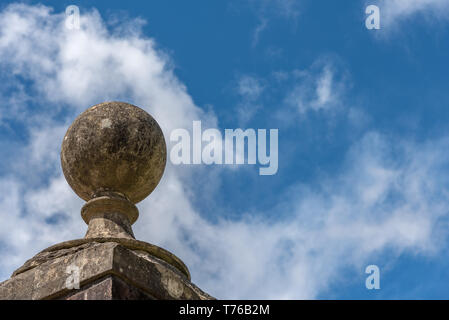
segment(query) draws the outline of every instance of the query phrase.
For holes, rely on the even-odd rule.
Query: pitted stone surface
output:
[[[56,258],[73,254],[79,251],[103,244],[104,243],[117,243],[131,250],[144,259],[155,259],[159,261],[163,261],[170,268],[179,272],[189,280],[190,280],[190,273],[187,267],[177,256],[162,248],[145,242],[127,238],[111,238],[87,238],[68,241],[54,245],[42,251],[29,260],[22,266],[13,273],[12,278],[24,272],[39,266],[40,265]]]
[[[166,162],[166,146],[162,131],[156,121],[145,111],[133,105],[122,102],[106,102],[94,106],[85,111],[75,120],[68,130],[63,140],[61,154],[62,169],[67,181],[78,196],[87,201],[99,196],[114,192],[125,195],[133,204],[141,201],[153,191],[162,177]]]
[[[32,258],[28,260],[19,268],[13,272],[12,277],[14,277],[19,274],[34,268],[48,261],[61,257],[70,255],[82,250],[92,247],[100,245],[100,243],[96,242],[88,242],[77,246],[75,246],[70,248],[53,251],[42,251]]]

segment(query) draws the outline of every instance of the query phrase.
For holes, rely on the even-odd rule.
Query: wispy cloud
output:
[[[243,75],[239,77],[236,88],[240,101],[237,106],[237,119],[240,125],[245,125],[262,109],[272,114],[286,125],[295,123],[299,119],[306,120],[309,113],[320,113],[328,118],[339,113],[350,115],[354,115],[354,108],[345,104],[345,98],[351,86],[349,72],[342,65],[337,57],[326,56],[319,58],[308,68],[275,72],[264,78],[256,77],[249,75]],[[265,101],[267,96],[276,99],[270,102]]]
[[[255,12],[258,22],[253,32],[252,41],[252,45],[255,46],[258,44],[262,33],[269,27],[270,22],[274,19],[284,19],[295,22],[300,12],[299,6],[301,1],[299,0],[248,0],[249,5],[251,9]]]
[[[243,75],[238,78],[236,89],[238,95],[241,101],[237,106],[237,120],[240,126],[245,127],[248,123],[262,107],[259,101],[263,92],[265,88],[261,80],[253,76],[247,75]]]
[[[362,111],[356,109],[346,101],[348,92],[350,91],[351,85],[350,75],[348,71],[339,61],[339,59],[328,56],[319,58],[309,68],[278,72],[274,74],[274,80],[281,84],[279,96],[281,97],[277,108],[273,111],[276,118],[280,120],[286,125],[293,125],[302,120],[307,120],[311,114],[317,114],[329,120],[338,115],[343,115],[357,122],[356,118],[360,118]]]
[[[449,2],[445,0],[378,0],[380,1],[375,1],[379,6],[381,10],[381,24],[386,27],[385,29],[390,30],[399,28],[399,27],[407,29],[403,23],[410,22],[410,19],[415,19],[419,16],[425,19],[429,22],[434,23],[436,19],[443,20],[447,20],[449,11]]]
[[[287,97],[287,103],[297,108],[299,113],[303,114],[310,110],[314,111],[325,110],[329,110],[338,106],[341,102],[341,97],[347,87],[343,79],[342,81],[335,79],[335,70],[331,64],[324,64],[317,73],[306,71],[298,71],[295,73],[297,77],[297,84],[289,94]]]
[[[391,141],[386,137],[373,132],[367,134],[350,149],[340,173],[323,178],[320,184],[314,187],[297,184],[284,194],[279,194],[278,206],[266,210],[279,215],[278,219],[266,219],[266,212],[248,214],[237,220],[220,220],[216,223],[209,222],[197,214],[186,202],[181,216],[163,199],[181,196],[183,192],[181,185],[172,184],[171,194],[159,193],[157,199],[159,205],[156,215],[148,215],[148,224],[139,225],[139,234],[154,233],[182,253],[188,262],[194,276],[204,288],[222,298],[315,298],[341,278],[342,270],[362,273],[367,263],[378,263],[382,269],[384,260],[379,255],[388,250],[390,254],[387,261],[392,261],[403,252],[427,255],[435,254],[443,244],[442,240],[446,232],[441,227],[449,208],[445,186],[448,181],[439,173],[449,160],[443,149],[448,143],[448,139],[428,144],[415,144],[403,141]],[[171,183],[169,177],[164,183]]]

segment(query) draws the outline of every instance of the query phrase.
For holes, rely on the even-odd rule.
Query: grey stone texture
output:
[[[108,275],[83,287],[81,290],[75,290],[65,296],[58,299],[62,300],[153,300],[155,298],[141,290],[127,283],[116,276],[112,275]]]
[[[187,275],[163,260],[143,251],[130,249],[116,242],[100,242],[92,241],[66,249],[56,249],[52,251],[45,251],[35,257],[31,262],[27,262],[27,266],[16,271],[12,278],[0,284],[0,299],[28,300],[53,299],[181,299],[203,300],[214,299],[190,282]],[[80,289],[67,289],[67,279],[72,275],[70,267],[79,267],[79,277]]]

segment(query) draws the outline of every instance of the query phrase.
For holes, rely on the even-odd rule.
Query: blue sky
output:
[[[449,224],[449,133],[447,128],[449,100],[449,0],[335,1],[288,0],[204,1],[91,1],[1,2],[0,10],[0,228],[0,280],[4,280],[29,257],[55,243],[84,236],[86,227],[78,214],[83,203],[66,184],[59,165],[60,143],[68,126],[80,112],[97,103],[109,100],[121,100],[136,104],[151,113],[160,124],[167,139],[175,128],[191,129],[193,120],[201,120],[204,127],[229,128],[279,129],[279,170],[275,176],[259,176],[256,166],[167,165],[163,179],[152,195],[138,205],[141,215],[134,227],[137,238],[168,248],[189,266],[194,283],[218,298],[339,299],[447,299]],[[69,30],[64,27],[64,9],[73,3],[81,9],[81,30]],[[381,290],[365,289],[365,266],[372,264],[380,266]],[[365,29],[365,8],[371,4],[380,6],[381,30]]]

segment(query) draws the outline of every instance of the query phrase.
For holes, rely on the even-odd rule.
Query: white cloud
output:
[[[252,45],[254,47],[258,44],[260,35],[267,27],[268,23],[268,20],[264,17],[260,17],[259,20],[260,20],[253,32],[253,36]]]
[[[319,111],[332,112],[341,105],[343,95],[348,86],[346,76],[343,71],[339,70],[329,61],[324,63],[320,59],[308,70],[304,70],[294,71],[295,78],[295,83],[291,91],[287,94],[286,103],[296,109],[300,114],[304,114],[310,111]],[[343,74],[336,74],[338,72]]]
[[[258,22],[253,32],[252,39],[252,45],[253,47],[257,45],[260,39],[261,34],[268,28],[270,22],[274,19],[281,19],[295,22],[300,12],[299,8],[300,0],[248,0],[251,9],[255,12]]]
[[[260,82],[257,78],[250,76],[246,75],[241,77],[240,78],[238,82],[238,90],[239,94],[249,100],[253,100],[258,99],[263,90],[263,87]]]
[[[191,118],[206,118],[201,109],[195,106],[184,85],[179,82],[172,72],[171,62],[165,53],[154,48],[154,41],[140,35],[132,23],[127,24],[131,31],[122,38],[123,30],[118,34],[109,34],[97,11],[86,12],[81,15],[81,30],[71,30],[64,28],[64,14],[51,14],[49,8],[42,6],[13,5],[6,8],[1,17],[2,29],[0,40],[0,58],[12,71],[14,75],[18,74],[31,81],[40,99],[52,103],[52,109],[55,104],[70,105],[80,112],[90,105],[115,98],[132,97],[135,103],[150,111],[166,130],[186,126]],[[142,25],[139,19],[136,24]]]
[[[316,87],[316,92],[317,98],[315,102],[315,104],[319,107],[325,106],[326,105],[331,101],[334,94],[332,89],[333,83],[333,74],[329,67],[327,65],[323,70],[323,71],[317,82]]]
[[[250,0],[248,1],[257,14],[260,19],[280,18],[284,19],[295,20],[299,16],[300,12],[300,0]]]
[[[320,113],[328,119],[337,114],[344,114],[354,124],[361,124],[365,116],[361,110],[345,104],[346,95],[351,86],[349,74],[345,67],[341,64],[338,58],[333,56],[324,56],[317,59],[310,67],[301,70],[283,71],[278,71],[265,78],[258,78],[248,75],[241,76],[238,80],[237,91],[240,97],[240,101],[237,105],[236,117],[240,126],[245,126],[261,109],[271,113],[286,126],[296,124],[298,119],[307,119],[308,113]],[[268,105],[265,98],[278,97],[276,101]]]
[[[237,118],[238,122],[241,127],[245,127],[247,124],[256,114],[261,108],[261,103],[260,105],[259,100],[265,88],[264,87],[261,80],[255,77],[248,75],[242,75],[238,80],[237,91],[242,101],[237,105]]]
[[[339,277],[339,271],[350,267],[360,271],[367,260],[388,249],[394,252],[432,253],[440,247],[439,219],[448,212],[446,182],[440,170],[448,163],[446,140],[427,144],[413,144],[400,141],[393,142],[373,132],[356,144],[350,152],[341,172],[328,177],[317,187],[296,185],[287,193],[279,195],[279,205],[266,211],[279,213],[278,219],[266,218],[265,212],[243,215],[238,220],[222,219],[212,222],[201,215],[193,204],[190,186],[202,180],[211,185],[209,191],[221,181],[191,176],[169,164],[160,185],[148,199],[139,204],[141,215],[134,228],[139,239],[164,246],[182,258],[190,268],[195,283],[219,298],[315,298]],[[20,86],[22,78],[31,84],[27,99],[38,102],[38,109],[20,105],[40,122],[23,120],[31,133],[29,143],[21,148],[21,163],[0,179],[0,276],[4,279],[17,267],[39,250],[61,241],[81,237],[86,229],[79,215],[82,203],[64,181],[59,168],[58,150],[67,122],[55,120],[57,112],[62,111],[74,115],[91,105],[108,99],[124,99],[143,107],[155,116],[167,135],[171,128],[190,127],[193,119],[213,123],[216,119],[205,114],[194,104],[185,87],[173,74],[170,59],[162,52],[156,50],[154,40],[144,38],[131,23],[130,32],[110,33],[96,11],[82,14],[80,31],[66,30],[63,25],[63,15],[53,13],[44,6],[12,5],[0,13],[0,66],[11,71],[10,86]],[[299,98],[310,100],[316,109],[326,109],[340,91],[332,68],[323,67],[318,77],[302,74],[308,80],[308,96]],[[213,197],[217,194],[205,192],[202,197]],[[247,93],[258,92],[252,88],[242,90]],[[3,105],[1,112],[9,112]]]
[[[434,22],[436,18],[444,20],[447,19],[449,11],[449,1],[445,0],[380,0],[379,4],[381,11],[381,24],[388,26],[398,25],[398,23],[408,19],[416,17],[418,14],[423,16],[429,21]]]

